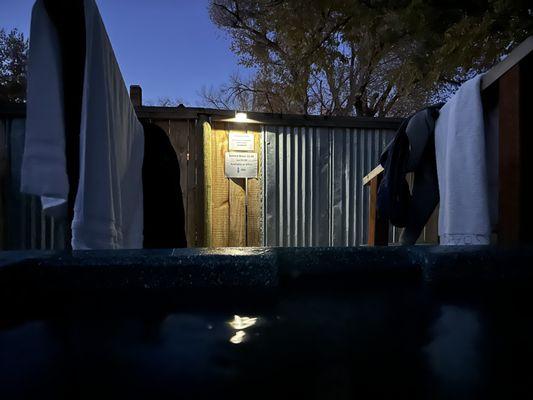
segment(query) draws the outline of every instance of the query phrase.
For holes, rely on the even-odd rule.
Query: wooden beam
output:
[[[382,164],[378,164],[378,166],[376,167],[369,173],[364,177],[362,181],[363,185],[364,186],[368,185],[371,181],[373,179],[377,176],[381,174],[384,170],[384,168],[380,165]]]
[[[212,233],[211,229],[212,223],[212,167],[212,135],[213,135],[211,126],[209,122],[203,122],[203,158],[204,166],[203,170],[204,174],[204,199],[203,203],[204,211],[204,239],[203,246],[211,246],[212,242]]]
[[[522,243],[533,244],[533,191],[529,185],[531,177],[533,176],[533,163],[528,158],[533,147],[533,70],[533,52],[520,63],[521,77],[521,97],[520,101],[521,131],[521,143],[523,151],[527,151],[528,155],[524,156],[522,165],[521,198],[523,207],[521,216],[522,220],[520,235]]]
[[[242,247],[246,246],[246,221],[245,190],[245,184],[244,179],[241,178],[237,179],[229,179],[229,235],[228,244],[232,247]]]
[[[261,122],[262,125],[280,125],[284,126],[288,125],[318,127],[344,127],[374,129],[389,129],[393,130],[397,129],[403,120],[402,118],[362,117],[320,116],[311,115],[281,114],[252,112],[248,114],[248,118]],[[235,115],[235,111],[204,108],[197,108],[180,106],[176,107],[165,107],[144,106],[136,108],[138,118],[159,119],[196,119],[200,115],[205,115],[210,116],[214,126]]]
[[[229,246],[229,214],[230,210],[229,203],[229,182],[224,173],[224,167],[225,153],[228,149],[228,142],[226,130],[220,129],[213,130],[212,139],[211,159],[212,165],[211,212],[212,218],[211,227],[211,242],[207,246],[218,247],[225,247]]]
[[[512,68],[533,52],[533,36],[530,36],[521,43],[502,61],[497,64],[492,68],[482,77],[481,90],[484,91],[494,84],[508,72]]]
[[[263,161],[262,150],[262,134],[258,129],[254,127],[254,131],[248,131],[249,133],[253,133],[255,138],[255,151],[258,155],[258,179],[248,179],[248,205],[247,210],[248,214],[247,237],[247,246],[263,246],[262,233],[262,207],[263,203],[262,180],[262,165]]]
[[[370,193],[369,212],[368,245],[371,246],[387,246],[388,242],[389,224],[387,220],[379,216],[377,208],[377,195],[379,184],[381,180],[381,175],[378,175],[370,181]]]
[[[499,222],[499,244],[506,244],[517,243],[519,238],[521,202],[520,204],[521,161],[520,130],[519,104],[520,92],[520,72],[519,67],[515,66],[501,78],[499,84],[500,88],[499,99]]]
[[[201,115],[197,121],[189,121],[189,147],[187,155],[188,157],[188,203],[187,230],[192,240],[189,246],[199,247],[205,245],[205,241],[204,222],[205,218],[204,211],[204,199],[205,195],[204,188],[204,155],[203,124],[206,120],[205,116]]]
[[[530,54],[526,59],[506,72],[499,81],[499,212],[498,243],[504,245],[514,245],[532,242],[531,232],[532,212],[530,211],[532,198],[531,191],[526,183],[533,171],[531,164],[527,159],[527,153],[531,148],[533,131],[531,119],[533,84],[530,76],[533,63],[533,54]]]
[[[206,218],[204,205],[205,203],[205,187],[204,180],[205,176],[204,171],[204,149],[204,125],[207,121],[204,115],[200,117],[194,126],[195,144],[194,155],[196,168],[194,169],[195,191],[194,204],[189,204],[189,208],[193,209],[193,214],[196,237],[194,245],[202,247],[205,246],[205,227],[204,222]],[[189,153],[192,151],[189,148]]]

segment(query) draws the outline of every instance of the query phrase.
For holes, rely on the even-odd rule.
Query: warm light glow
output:
[[[235,335],[234,336],[230,338],[230,342],[234,344],[241,344],[246,334],[244,331],[237,331]]]
[[[235,116],[231,118],[219,119],[219,121],[226,122],[236,123],[241,124],[261,124],[261,122],[256,120],[250,119],[248,118],[248,114],[245,112],[235,112]]]
[[[236,331],[234,335],[230,338],[230,342],[234,344],[238,344],[242,343],[246,335],[244,330],[256,324],[258,317],[248,317],[244,316],[234,315],[234,318],[228,324]]]
[[[247,113],[241,112],[237,112],[235,116],[235,121],[238,122],[246,122],[248,120],[247,115]]]
[[[233,320],[229,322],[230,325],[233,329],[238,330],[242,330],[250,327],[256,324],[258,318],[242,317],[235,315]]]

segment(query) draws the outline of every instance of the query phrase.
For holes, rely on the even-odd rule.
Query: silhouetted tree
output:
[[[184,104],[184,101],[180,98],[173,98],[166,96],[162,96],[164,97],[159,97],[157,100],[149,99],[144,102],[144,105],[149,106],[171,107],[177,107]]]
[[[0,29],[0,103],[21,103],[25,101],[26,95],[26,67],[28,46],[28,42],[22,33],[15,29],[8,33],[4,29]]]
[[[211,19],[219,27],[228,32],[232,39],[232,49],[240,58],[240,64],[256,69],[254,77],[247,81],[232,78],[228,85],[202,93],[205,101],[211,103],[224,102],[227,106],[238,105],[246,92],[250,95],[248,103],[258,110],[276,112],[292,112],[308,114],[376,116],[404,115],[428,103],[446,98],[465,80],[488,69],[531,33],[533,25],[533,13],[526,0],[478,0],[474,1],[400,0],[212,0],[210,6]]]
[[[268,97],[268,92],[259,92],[258,87],[252,79],[247,81],[235,74],[230,77],[229,83],[216,88],[212,87],[203,87],[199,93],[204,106],[220,109],[226,109],[246,111],[250,111],[262,109],[260,102],[262,96]]]

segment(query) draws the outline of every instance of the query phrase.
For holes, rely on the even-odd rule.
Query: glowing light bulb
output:
[[[235,115],[235,121],[238,122],[246,122],[248,118],[247,117],[247,113],[241,112],[237,112]]]

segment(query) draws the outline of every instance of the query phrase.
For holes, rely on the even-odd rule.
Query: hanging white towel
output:
[[[80,167],[79,184],[74,207],[74,218],[72,224],[72,249],[107,249],[142,248],[143,234],[142,166],[144,149],[143,128],[137,119],[110,42],[96,4],[94,0],[84,0],[84,7],[86,26],[86,56],[80,132]],[[28,120],[22,176],[22,192],[43,196],[44,207],[51,197],[54,204],[65,202],[68,195],[68,185],[65,156],[65,135],[63,119],[60,71],[59,43],[51,22],[45,11],[42,0],[38,0],[33,8],[28,79]],[[53,75],[46,72],[46,68],[52,69]]]
[[[492,175],[496,170],[490,166],[494,163],[494,153],[487,145],[495,145],[494,141],[486,136],[480,86],[481,76],[479,75],[462,85],[458,91],[442,108],[435,129],[435,144],[440,197],[439,216],[439,233],[441,245],[466,245],[489,244],[491,233],[491,208],[493,188],[489,190],[489,174]],[[490,181],[495,181],[491,176]]]
[[[66,205],[69,189],[68,178],[66,173],[64,112],[63,105],[63,90],[61,74],[60,47],[56,31],[46,12],[43,1],[39,0],[35,3],[32,12],[29,55],[27,71],[27,109],[25,143],[21,180],[21,190],[25,193],[41,196],[43,208],[48,214],[56,216],[66,215]]]

